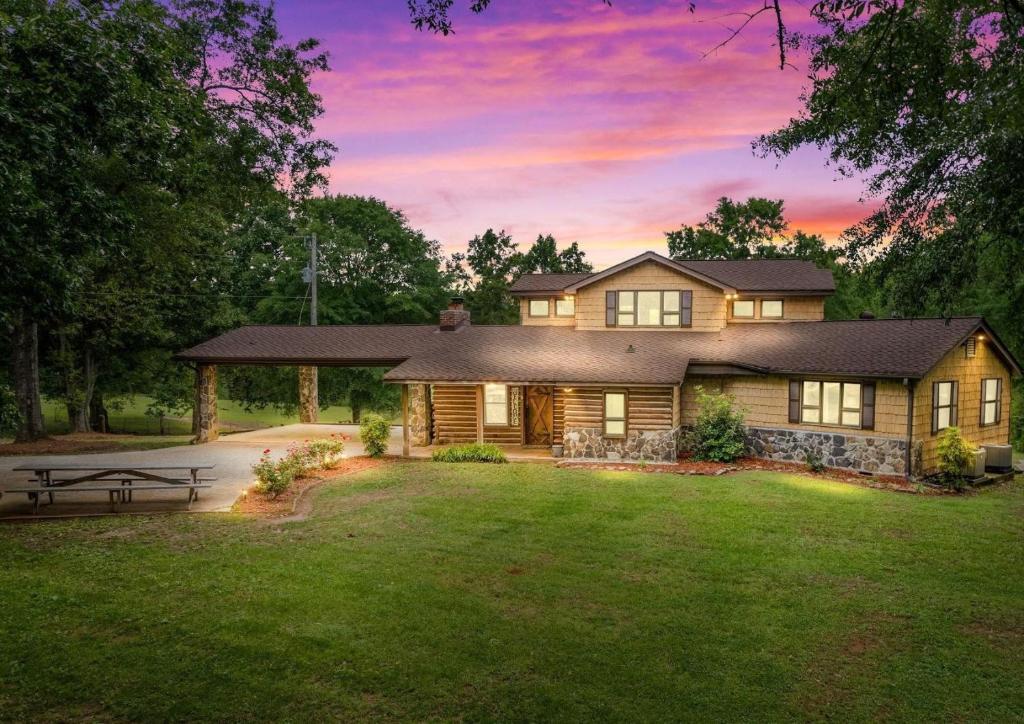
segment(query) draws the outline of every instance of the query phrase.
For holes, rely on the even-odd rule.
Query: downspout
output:
[[[907,410],[906,454],[905,469],[905,477],[908,481],[912,476],[913,443],[914,403],[914,394],[916,381],[908,378],[904,381],[908,391]]]

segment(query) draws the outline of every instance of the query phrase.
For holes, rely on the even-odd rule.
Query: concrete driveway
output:
[[[215,466],[211,474],[217,478],[211,489],[201,491],[199,500],[192,504],[192,511],[224,511],[229,509],[242,491],[252,483],[251,466],[268,447],[275,458],[283,455],[289,443],[327,437],[333,433],[341,433],[350,437],[346,444],[345,456],[363,455],[357,425],[326,425],[296,424],[224,436],[212,443],[142,451],[51,456],[16,456],[0,458],[0,491],[26,486],[30,474],[11,470],[22,465],[94,464],[99,468],[109,465],[174,465],[211,464]],[[109,509],[106,493],[57,495],[53,505],[43,505],[39,515],[83,515],[108,513]],[[134,502],[120,507],[123,512],[148,512],[184,510],[188,493],[181,491],[140,491],[134,495]],[[31,505],[25,494],[3,494],[0,500],[0,517],[31,515]],[[400,456],[402,449],[401,427],[393,427],[389,453]]]

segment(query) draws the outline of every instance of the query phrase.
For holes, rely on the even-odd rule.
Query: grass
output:
[[[254,429],[298,423],[298,414],[286,415],[271,406],[261,410],[246,411],[238,402],[220,399],[218,403],[218,418],[223,425],[247,429]],[[144,414],[152,399],[142,394],[122,400],[121,410],[109,405],[111,431],[122,433],[157,435],[160,429],[157,418]],[[47,399],[43,404],[43,414],[49,432],[57,434],[68,432],[66,408],[60,401]],[[351,410],[346,406],[333,406],[320,411],[320,421],[327,423],[350,422]],[[165,431],[172,436],[190,434],[191,418],[167,418],[165,422]]]
[[[398,463],[367,471],[318,490],[313,515],[305,522],[273,525],[230,515],[139,517],[0,526],[4,565],[0,594],[0,718],[125,720],[242,719],[790,720],[1011,721],[1024,709],[1024,486],[1017,483],[962,497],[911,496],[777,473],[752,472],[720,477],[556,469],[545,465]]]

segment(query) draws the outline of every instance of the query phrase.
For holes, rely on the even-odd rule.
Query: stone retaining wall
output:
[[[580,428],[566,427],[563,435],[564,457],[568,459],[587,459],[668,462],[675,462],[677,455],[677,445],[678,429],[672,429],[653,431],[629,431],[625,438],[604,438],[601,428]]]
[[[809,451],[813,451],[826,466],[883,474],[902,474],[906,472],[907,449],[905,440],[867,435],[753,427],[748,427],[746,441],[749,450],[754,455],[774,460],[804,462]]]

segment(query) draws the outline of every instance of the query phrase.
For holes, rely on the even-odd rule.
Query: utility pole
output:
[[[310,326],[317,326],[318,322],[317,318],[318,310],[318,260],[317,237],[314,232],[309,238],[310,259],[308,269],[309,282],[311,286]]]
[[[300,423],[314,423],[318,421],[318,371],[316,366],[299,366]],[[303,271],[303,278],[310,286],[310,326],[316,327],[318,323],[318,292],[317,288],[318,278],[318,262],[317,237],[314,232],[307,239],[310,256],[309,264]]]

